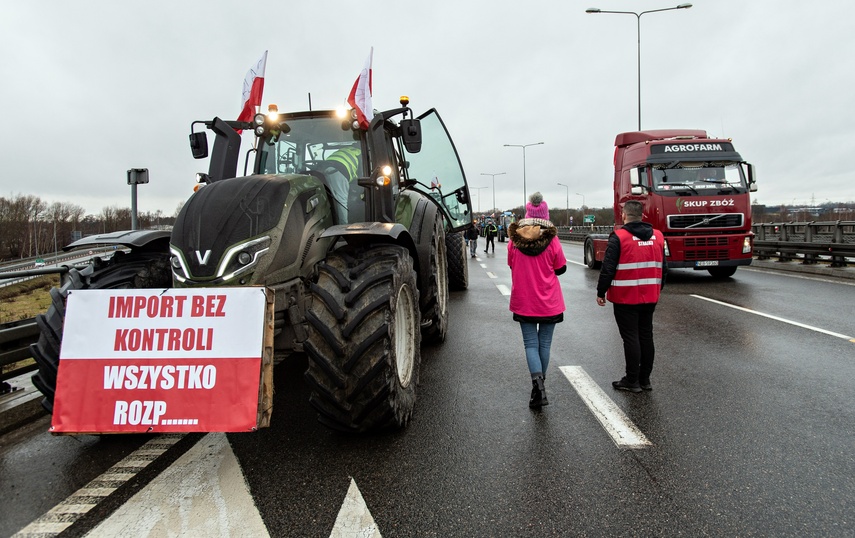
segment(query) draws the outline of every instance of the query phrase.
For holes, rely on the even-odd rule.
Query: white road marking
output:
[[[570,263],[584,267],[587,267],[584,263],[571,260],[568,259],[567,262]]]
[[[569,381],[587,406],[598,420],[619,448],[642,449],[653,445],[646,437],[580,366],[561,366],[559,368]]]
[[[183,434],[164,434],[154,438],[116,464],[43,515],[16,533],[13,538],[24,538],[30,536],[39,536],[43,538],[57,535],[73,524],[95,506],[99,500],[108,496],[124,483],[116,483],[115,478],[118,474],[131,478],[165,452],[184,436]],[[136,472],[127,472],[131,468],[136,469]],[[112,483],[109,487],[105,487],[106,482]]]
[[[224,433],[209,433],[87,535],[87,538],[123,536],[145,537],[158,536],[236,536],[269,537],[268,532],[256,507],[239,464]]]
[[[497,284],[497,287],[501,294],[505,296],[510,296],[511,292],[510,288],[507,286],[503,284]]]
[[[487,265],[483,263],[480,263],[480,265],[483,269],[487,269]]]
[[[497,277],[497,275],[495,273],[488,271],[487,272],[488,277],[492,279],[496,279]]]
[[[772,315],[727,303],[706,297],[692,294],[690,296],[734,309],[764,317],[810,330],[843,339],[855,343],[855,337],[845,335],[831,331],[815,327],[798,322]]]
[[[379,530],[352,476],[351,482],[329,538],[382,538]]]

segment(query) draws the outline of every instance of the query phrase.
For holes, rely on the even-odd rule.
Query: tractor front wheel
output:
[[[309,334],[305,347],[308,358],[307,380],[311,386],[310,403],[316,410],[322,423],[334,429],[347,432],[362,432],[404,427],[411,417],[415,402],[420,363],[420,322],[419,295],[413,261],[406,248],[394,245],[381,245],[367,248],[346,247],[332,253],[318,267],[318,281],[310,285],[311,301],[307,314]]]

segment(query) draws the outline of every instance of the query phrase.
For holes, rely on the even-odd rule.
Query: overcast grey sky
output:
[[[493,207],[491,173],[507,173],[495,177],[495,204],[504,209],[522,204],[523,151],[503,144],[545,143],[526,150],[527,191],[540,190],[553,208],[566,207],[569,184],[569,206],[610,207],[614,135],[637,128],[636,17],[629,15],[584,13],[587,7],[638,12],[678,5],[678,0],[535,0],[527,2],[463,1],[404,2],[397,0],[272,2],[192,1],[45,1],[4,3],[0,11],[2,142],[0,195],[35,194],[47,201],[73,201],[93,214],[110,205],[130,206],[126,169],[148,167],[152,183],[139,187],[139,210],[171,212],[192,193],[195,171],[207,171],[207,162],[193,160],[187,141],[192,120],[238,117],[244,73],[269,49],[263,102],[287,110],[306,110],[309,92],[315,109],[342,105],[369,52],[374,46],[374,104],[376,109],[394,108],[400,95],[408,95],[415,113],[437,107],[455,141],[478,209]],[[852,100],[855,4],[848,0],[695,0],[692,8],[644,15],[641,19],[642,125],[644,129],[693,128],[733,139],[737,151],[757,168],[760,186],[753,200],[766,205],[855,201],[855,184],[850,163],[855,135]]]

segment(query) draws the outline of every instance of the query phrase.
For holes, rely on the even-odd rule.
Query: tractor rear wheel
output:
[[[448,269],[448,286],[450,290],[459,291],[467,289],[468,285],[468,265],[466,242],[464,238],[463,232],[448,233],[445,238]]]
[[[310,404],[317,410],[320,422],[334,429],[347,432],[360,432],[404,427],[411,417],[415,402],[420,363],[420,322],[419,295],[413,261],[406,248],[395,245],[382,245],[368,248],[346,247],[332,253],[318,267],[318,280],[310,285],[311,304],[307,312],[308,338],[304,346],[308,357],[307,380],[311,386]]]
[[[428,344],[440,343],[445,340],[448,329],[448,294],[449,288],[447,255],[444,222],[440,213],[436,214],[431,245],[428,285],[421,295],[422,342]]]
[[[64,277],[61,287],[50,289],[51,304],[45,314],[41,314],[36,317],[36,322],[41,332],[38,341],[29,347],[39,369],[32,377],[32,382],[43,394],[42,406],[52,413],[56,386],[68,291],[88,289],[166,288],[172,285],[169,253],[151,251],[126,253],[118,250],[106,263],[97,257],[94,263],[83,269],[71,269]]]

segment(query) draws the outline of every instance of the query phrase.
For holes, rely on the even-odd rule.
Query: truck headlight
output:
[[[743,242],[742,253],[745,254],[751,253],[753,251],[751,238],[748,236],[746,236]]]
[[[670,252],[667,240],[664,240],[664,249],[665,255],[666,257],[670,257]]]

